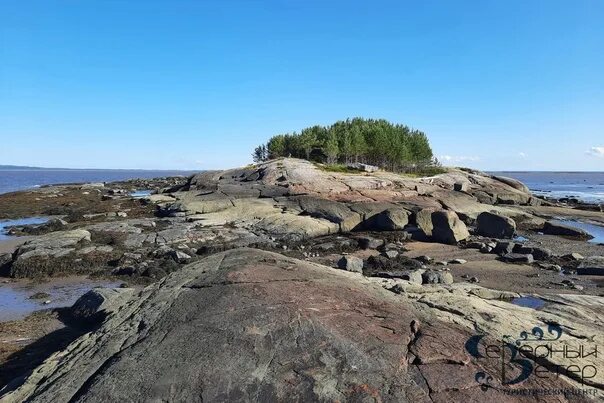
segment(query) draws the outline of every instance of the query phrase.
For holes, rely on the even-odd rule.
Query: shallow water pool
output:
[[[594,238],[590,239],[588,242],[593,243],[604,243],[604,226],[601,226],[594,224],[587,223],[579,221],[571,220],[554,220],[555,223],[557,223],[581,229],[591,234]]]
[[[545,301],[541,298],[530,296],[522,296],[524,297],[513,298],[510,302],[515,305],[528,308],[537,309],[541,308],[545,305]]]
[[[81,296],[93,288],[100,287],[113,288],[118,287],[120,283],[112,282],[104,280],[93,280],[78,277],[57,280],[53,280],[43,283],[35,283],[28,281],[0,284],[0,322],[4,321],[20,319],[36,311],[44,309],[66,307],[70,306]],[[30,299],[30,297],[37,293],[45,293],[50,295],[40,299]],[[51,301],[46,305],[44,301]]]
[[[49,221],[50,218],[46,217],[30,217],[26,218],[9,220],[0,220],[0,241],[8,239],[13,238],[13,237],[7,234],[8,228],[13,226],[32,225],[43,224]]]
[[[152,190],[138,190],[131,193],[130,194],[131,197],[136,198],[141,198],[149,196],[152,194]]]

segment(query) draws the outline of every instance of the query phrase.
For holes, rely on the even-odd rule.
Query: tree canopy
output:
[[[410,171],[419,170],[430,166],[439,165],[434,156],[427,137],[424,133],[404,125],[391,123],[383,119],[372,119],[354,118],[336,122],[330,126],[313,126],[297,132],[276,135],[269,139],[267,143],[256,147],[253,154],[254,161],[258,162],[281,157],[296,157],[330,164],[359,162],[378,166],[383,169],[395,171]]]

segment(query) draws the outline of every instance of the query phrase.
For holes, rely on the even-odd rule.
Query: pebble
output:
[[[458,259],[454,259],[448,262],[451,264],[464,264],[468,262],[466,261],[468,260],[462,259],[456,258]]]

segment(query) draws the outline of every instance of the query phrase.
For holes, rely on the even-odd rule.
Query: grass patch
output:
[[[351,168],[344,164],[323,164],[315,163],[316,166],[320,169],[327,172],[347,173],[350,174],[359,174],[364,172],[353,168]]]

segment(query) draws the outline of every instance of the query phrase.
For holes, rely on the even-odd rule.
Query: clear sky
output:
[[[393,1],[316,0],[251,1],[118,0],[56,1],[0,0],[0,164],[100,168],[201,169],[230,167],[250,163],[253,147],[275,134],[355,116],[383,118],[424,130],[428,135],[436,155],[447,165],[461,165],[490,170],[604,170],[604,0]]]

